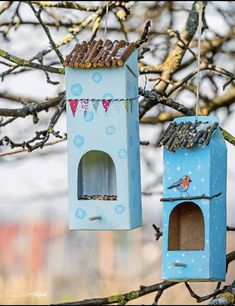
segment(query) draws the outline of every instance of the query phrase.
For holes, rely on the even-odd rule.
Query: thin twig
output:
[[[31,2],[32,1],[26,1],[26,2],[31,8],[34,13],[34,14],[38,20],[45,32],[53,49],[57,55],[59,59],[61,64],[63,65],[64,60],[62,55],[58,48],[57,47],[51,35],[48,27],[46,26],[41,17],[41,13],[43,8],[42,5],[37,12],[36,10]]]
[[[26,147],[24,148],[17,148],[9,150],[4,152],[0,152],[0,157],[2,157],[16,154],[25,152],[29,153],[30,152]],[[48,142],[44,144],[44,147],[51,146],[62,142],[66,140],[67,140],[67,136],[65,135],[66,136],[62,136],[64,137],[60,139],[56,139],[52,141]]]
[[[155,224],[152,224],[153,227],[155,231],[155,238],[157,242],[163,234],[164,233],[160,230],[159,226],[158,228]]]
[[[136,41],[136,47],[138,48],[143,44],[148,41],[148,35],[151,25],[151,21],[149,21],[151,20],[147,21],[145,25],[144,30],[139,40]]]
[[[187,282],[185,282],[185,285],[189,292],[191,296],[192,297],[196,299],[197,303],[200,303],[207,300],[212,298],[218,295],[219,294],[224,292],[227,288],[227,287],[226,285],[223,289],[217,290],[210,294],[205,296],[199,296],[195,293]]]
[[[227,231],[235,231],[235,227],[227,226]]]
[[[214,195],[210,196],[208,196],[204,195],[204,194],[200,196],[188,196],[184,197],[168,198],[161,198],[160,201],[163,202],[169,202],[185,200],[189,200],[204,199],[210,199],[208,200],[215,198],[215,197],[219,197],[222,193],[221,192]]]

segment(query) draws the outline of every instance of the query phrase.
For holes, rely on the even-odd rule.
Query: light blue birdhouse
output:
[[[128,43],[124,41],[114,41],[116,42],[98,40],[87,43],[77,44],[72,52],[67,57],[65,63],[67,109],[68,158],[70,229],[90,230],[126,230],[142,226],[141,197],[140,174],[139,116],[138,107],[138,55],[134,43]]]
[[[163,279],[174,281],[224,281],[226,273],[226,187],[227,165],[227,152],[225,142],[220,130],[217,118],[209,116],[199,116],[197,122],[196,117],[188,117],[178,118],[170,124],[166,131],[162,134],[157,142],[156,146],[164,146],[163,154],[164,164],[163,178],[164,182],[163,209],[163,257],[162,271]]]

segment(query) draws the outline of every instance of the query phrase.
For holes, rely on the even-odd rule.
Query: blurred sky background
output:
[[[115,294],[138,289],[139,285],[149,285],[161,281],[161,241],[155,242],[153,223],[161,227],[162,204],[160,200],[162,189],[162,150],[149,147],[141,147],[142,191],[152,191],[160,193],[150,197],[142,196],[143,224],[141,228],[131,231],[118,232],[68,231],[68,205],[67,162],[66,141],[59,144],[29,153],[23,153],[0,158],[0,249],[0,303],[12,304],[47,303],[54,303]],[[17,95],[40,99],[56,95],[59,88],[47,83],[43,72],[36,71],[16,76],[7,77],[0,84],[0,92],[8,91]],[[22,26],[15,32],[10,32],[11,42],[1,41],[1,48],[20,57],[28,58],[49,45],[47,39],[41,27]],[[235,226],[234,216],[235,180],[235,148],[227,142],[228,154],[228,183],[227,187],[228,225]],[[0,130],[1,136],[7,135],[15,140],[29,139],[38,126],[32,124],[32,118],[18,120]],[[160,303],[196,303],[189,296],[183,284],[168,290],[161,299]],[[222,35],[226,30],[227,25],[219,18],[209,1],[206,15],[208,25]],[[140,126],[140,138],[154,143],[160,129],[155,126]],[[235,136],[234,111],[227,120],[225,110],[221,110],[217,113],[223,127]],[[216,285],[212,283],[206,284],[192,284],[199,294],[205,295]],[[176,31],[181,29],[187,17],[187,12],[179,12],[174,28]],[[177,98],[179,102],[189,106],[195,104],[195,98],[186,94]],[[27,4],[23,5],[21,8],[24,19],[35,19]],[[59,32],[55,29],[51,30],[53,37],[56,42],[66,34],[66,29],[61,28]],[[66,117],[62,115],[55,129],[66,133]],[[49,115],[42,111],[39,115],[39,127],[45,126],[48,122]],[[133,303],[152,303],[154,294],[133,301]],[[235,244],[233,234],[228,234],[228,251],[234,249]],[[52,80],[60,81],[60,90],[64,90],[64,79],[57,75],[52,75]],[[13,102],[0,100],[1,107],[19,107]],[[235,273],[235,262],[229,266],[228,281]],[[108,31],[107,36],[110,40],[124,37],[120,34],[113,34]],[[224,62],[221,57],[221,66],[230,70],[234,63]],[[75,41],[69,46],[61,49],[64,56],[72,49]],[[84,31],[79,36],[79,40],[87,40],[89,32]],[[193,2],[178,1],[190,9]],[[0,21],[11,18],[9,14],[3,14]],[[136,9],[141,14],[141,5],[146,5],[140,1]],[[116,21],[109,15],[108,26]],[[137,23],[133,26],[143,28],[144,24]],[[219,0],[218,5],[230,5]],[[164,19],[160,30],[165,31]],[[140,76],[140,85],[143,85],[144,78]],[[146,88],[151,88],[153,83],[149,82]],[[4,66],[0,64],[0,72],[4,70]],[[36,292],[41,293],[40,297],[35,296]],[[98,1],[89,1],[95,5]],[[128,39],[137,39],[130,35]],[[205,85],[201,90],[207,90]],[[0,147],[1,151],[7,148]],[[82,18],[85,13],[80,13]],[[70,17],[73,18],[73,10]]]

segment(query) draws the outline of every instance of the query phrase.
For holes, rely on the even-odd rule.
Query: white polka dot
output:
[[[200,268],[197,270],[200,272],[202,272],[202,269]]]
[[[201,165],[199,164],[198,163],[197,169],[201,169]]]
[[[169,254],[166,254],[167,257],[169,257]]]
[[[168,177],[168,180],[171,180],[172,178],[173,177]]]
[[[168,269],[171,269],[171,266],[168,266]]]
[[[185,257],[185,254],[182,254],[182,257]]]
[[[202,258],[206,258],[206,255],[202,255]]]
[[[184,156],[188,156],[188,155],[187,151],[185,154],[184,152]]]
[[[201,182],[204,182],[206,180],[203,178],[202,177]]]
[[[166,164],[169,165],[171,163],[168,161],[166,161]]]
[[[188,171],[188,174],[191,175],[192,173],[192,171]]]
[[[177,258],[176,262],[179,263],[179,260]]]
[[[193,263],[196,261],[193,259],[190,261]]]
[[[209,243],[209,240],[204,241],[207,243]]]
[[[180,165],[179,167],[178,165],[176,168],[177,171],[180,171],[181,169]]]
[[[178,270],[178,274],[181,274],[183,272],[179,271]]]
[[[193,190],[196,190],[196,186],[193,186]]]

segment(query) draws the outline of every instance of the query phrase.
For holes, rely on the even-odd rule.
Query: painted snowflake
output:
[[[120,149],[118,153],[118,154],[121,159],[125,159],[127,156],[127,150],[123,148],[124,149]]]
[[[74,96],[80,96],[83,90],[82,86],[78,83],[76,83],[71,86],[71,91]]]
[[[133,138],[132,135],[129,139],[129,143],[132,147],[134,140],[133,142]]]
[[[88,111],[84,113],[84,120],[88,122],[92,121],[94,118],[94,114],[92,113],[94,112]]]
[[[116,131],[115,127],[111,125],[109,126],[107,126],[105,130],[106,134],[109,135],[113,135]]]
[[[121,214],[125,211],[125,207],[123,205],[119,204],[117,205],[116,205],[114,209],[117,214]]]
[[[84,138],[80,135],[76,135],[74,139],[74,145],[79,148],[83,145],[85,141],[84,142]]]
[[[114,97],[111,93],[105,93],[102,98],[103,99],[107,100],[111,100],[115,98]]]
[[[99,83],[102,79],[102,74],[99,72],[94,72],[92,75],[92,79],[95,83]]]
[[[86,211],[83,209],[80,208],[76,210],[75,213],[76,218],[80,219],[84,219],[86,215]]]

